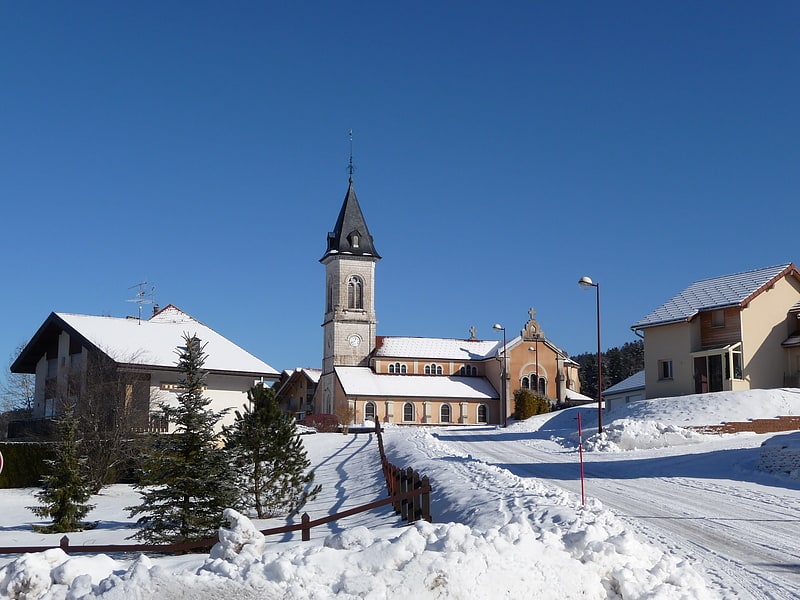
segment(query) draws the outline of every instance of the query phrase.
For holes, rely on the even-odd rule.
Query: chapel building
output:
[[[375,270],[380,258],[357,198],[351,172],[348,188],[333,230],[327,235],[327,248],[320,261],[325,266],[325,307],[323,323],[323,363],[314,401],[316,412],[336,414],[356,423],[367,421],[415,425],[504,424],[513,413],[513,393],[520,388],[532,389],[548,397],[553,404],[573,404],[592,400],[579,393],[578,366],[566,353],[545,337],[531,309],[527,323],[518,336],[506,342],[476,339],[474,326],[468,339],[378,336],[375,303]]]

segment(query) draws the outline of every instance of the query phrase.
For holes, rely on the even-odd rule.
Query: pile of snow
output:
[[[647,420],[672,424],[684,427],[697,427],[749,420],[759,418],[800,415],[800,388],[783,388],[771,390],[753,390],[734,392],[719,392],[637,401],[622,405],[606,414],[605,419],[608,423],[619,418],[625,418],[640,421]]]
[[[699,432],[672,424],[666,424],[655,421],[640,421],[629,418],[615,420],[604,428],[602,433],[592,435],[584,441],[584,450],[613,452],[670,447],[691,444],[701,443],[707,438]]]

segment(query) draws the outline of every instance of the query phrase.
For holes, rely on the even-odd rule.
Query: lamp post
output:
[[[579,286],[585,289],[592,287],[596,288],[596,310],[597,332],[597,380],[598,424],[598,433],[602,433],[602,360],[601,347],[600,324],[600,288],[599,283],[593,282],[591,278],[584,276],[578,282]]]
[[[507,409],[506,390],[507,365],[506,346],[506,329],[498,323],[493,325],[493,329],[503,332],[503,356],[501,374],[502,383],[501,384],[501,407],[500,411],[501,423],[504,428],[506,425],[506,413]]]

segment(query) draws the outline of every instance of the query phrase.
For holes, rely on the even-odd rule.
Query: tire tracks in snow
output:
[[[729,597],[743,599],[787,600],[800,597],[800,553],[797,542],[800,531],[800,501],[797,491],[774,488],[755,489],[727,480],[710,480],[694,477],[629,477],[619,472],[620,466],[604,455],[604,460],[585,464],[591,476],[586,482],[586,496],[598,499],[640,534],[661,546],[665,551],[699,565],[719,589]],[[528,441],[521,443],[503,435],[489,436],[486,430],[476,431],[472,442],[469,429],[455,432],[440,431],[437,436],[441,442],[459,451],[505,469],[522,478],[542,480],[579,495],[581,490],[578,475],[577,452],[553,451],[549,442]],[[769,492],[776,489],[787,494]]]

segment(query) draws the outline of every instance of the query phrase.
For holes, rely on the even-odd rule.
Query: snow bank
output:
[[[670,447],[701,443],[707,439],[704,435],[694,430],[684,428],[671,424],[665,424],[654,421],[638,421],[628,418],[615,420],[605,427],[602,433],[592,435],[584,441],[584,450],[612,452]]]

